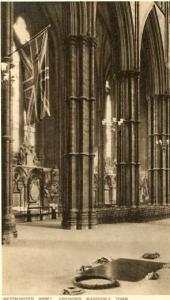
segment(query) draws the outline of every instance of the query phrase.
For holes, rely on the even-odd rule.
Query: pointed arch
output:
[[[63,20],[65,31],[65,35],[89,35],[94,36],[95,34],[95,26],[96,10],[96,6],[97,4],[92,2],[86,3],[88,2],[71,2],[69,3],[63,3]]]
[[[154,7],[149,14],[147,19],[145,25],[143,33],[141,47],[140,51],[146,51],[142,48],[147,44],[147,48],[146,48],[148,63],[149,76],[150,86],[153,94],[163,94],[165,90],[165,66],[164,53],[162,37],[158,18],[157,13],[155,7]]]
[[[119,33],[120,49],[121,54],[120,59],[120,69],[123,70],[130,70],[134,68],[135,55],[134,48],[135,50],[134,43],[134,36],[133,23],[130,4],[127,2],[122,3],[118,2],[115,2],[114,4],[116,12],[116,15]]]

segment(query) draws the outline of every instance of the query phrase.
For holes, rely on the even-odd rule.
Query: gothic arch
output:
[[[155,7],[150,11],[150,12],[146,21],[143,33],[141,47],[140,51],[142,52],[142,49],[144,42],[146,47],[147,51],[146,53],[148,61],[149,77],[150,93],[155,94],[163,94],[165,91],[165,69],[164,52],[161,33],[160,28],[159,21],[157,15],[157,13]]]
[[[63,23],[64,27],[65,35],[85,35],[94,36],[95,34],[95,26],[96,12],[96,8],[97,4],[93,2],[88,3],[84,2],[71,2],[69,3],[63,3]]]
[[[101,5],[106,6],[109,14],[109,22],[105,20],[104,21],[105,24],[107,24],[109,36],[112,42],[112,47],[114,47],[115,37],[116,34],[117,36],[117,41],[116,46],[119,50],[117,53],[117,60],[119,60],[119,64],[118,69],[121,70],[126,70],[134,68],[135,55],[134,46],[134,34],[132,18],[130,4],[125,2],[126,3],[113,2],[115,3],[97,3],[97,13],[98,9]],[[97,23],[98,13],[96,15],[96,21],[95,23],[97,27]]]
[[[141,47],[141,43],[144,29],[149,14],[153,8],[153,2],[147,2],[149,3],[144,2],[142,3],[141,1],[140,5],[139,10],[140,8],[140,21],[139,40],[139,44]]]
[[[135,55],[134,50],[135,49],[134,44],[134,38],[133,25],[131,11],[130,4],[127,2],[122,3],[116,2],[114,4],[116,9],[116,13],[119,31],[120,43],[121,58],[120,61],[120,69],[123,70],[130,70],[134,68]]]
[[[113,25],[116,19],[117,26],[119,34],[119,41],[121,54],[120,57],[120,69],[130,69],[134,67],[134,36],[133,27],[130,4],[128,3],[118,3],[104,3],[108,8],[110,16],[110,34],[113,41]],[[97,12],[97,8],[102,4],[93,2],[91,3],[81,2],[79,3],[63,3],[63,23],[64,27],[65,35],[85,35],[96,36],[96,28]]]
[[[168,129],[166,124],[168,121],[169,115],[168,110],[169,112],[168,100],[166,88],[166,74],[164,53],[162,37],[157,13],[155,5],[150,12],[146,21],[143,33],[141,47],[141,59],[140,63],[141,71],[141,83],[145,81],[144,85],[145,93],[145,98],[147,98],[148,121],[148,167],[150,200],[152,204],[162,205],[169,201],[168,198],[168,188],[164,185],[168,180],[168,168],[169,164],[168,159],[168,152],[165,147],[160,146],[159,141],[166,144],[166,139],[169,135]]]
[[[27,184],[27,177],[28,175],[26,171],[23,167],[19,166],[18,166],[14,168],[13,171],[13,189],[15,188],[15,184],[20,180],[24,181],[23,182],[23,184]]]
[[[96,25],[97,53],[95,62],[96,64],[96,91],[97,99],[96,104],[97,108],[96,117],[97,121],[96,136],[98,136],[99,158],[99,179],[101,182],[99,185],[99,189],[103,189],[99,193],[101,200],[104,199],[103,191],[104,187],[103,177],[105,149],[105,134],[101,125],[102,121],[105,117],[105,106],[106,102],[105,87],[105,82],[109,81],[111,86],[112,110],[112,117],[116,117],[117,112],[116,105],[120,100],[117,92],[119,80],[115,74],[118,75],[123,71],[135,70],[135,52],[134,31],[130,3],[124,3],[114,2],[112,3],[97,3]],[[112,148],[116,149],[117,147],[116,135],[111,138],[111,142]],[[112,150],[112,159],[115,159],[115,152]]]

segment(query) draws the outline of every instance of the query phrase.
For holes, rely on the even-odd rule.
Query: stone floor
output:
[[[90,264],[100,257],[124,258],[141,259],[142,254],[146,252],[159,252],[161,256],[155,261],[164,262],[170,262],[170,219],[156,221],[141,224],[127,223],[103,225],[98,225],[94,230],[72,231],[61,229],[59,222],[54,220],[29,223],[18,224],[18,237],[12,245],[4,246],[2,250],[3,266],[3,274],[2,295],[56,295],[61,294],[63,288],[70,286],[73,278],[80,266]],[[130,295],[134,294],[139,295],[170,295],[170,269],[163,269],[158,272],[160,276],[159,280],[147,280],[145,277],[142,281],[135,282],[121,281],[121,287],[104,290],[85,290],[85,295],[92,294]]]

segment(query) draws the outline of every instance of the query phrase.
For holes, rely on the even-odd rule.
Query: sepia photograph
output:
[[[2,249],[1,253],[2,269],[1,274],[2,300],[51,300],[55,299],[66,300],[129,300],[135,295],[134,300],[143,299],[159,299],[168,299],[170,295],[170,2],[138,1],[1,1],[1,231]]]

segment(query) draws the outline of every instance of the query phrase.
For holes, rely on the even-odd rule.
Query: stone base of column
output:
[[[90,229],[94,228],[97,224],[97,218],[96,211],[94,210],[85,210],[87,211],[82,211],[79,213],[78,224],[78,229]]]
[[[18,235],[16,227],[15,218],[14,214],[10,213],[12,214],[7,214],[3,216],[2,217],[2,244],[8,244],[12,243],[12,242],[15,237],[16,239]]]
[[[91,210],[89,213],[89,228],[91,229],[97,226],[97,214],[95,210]]]
[[[97,222],[96,211],[91,211],[87,210],[76,212],[78,211],[69,210],[71,211],[65,212],[67,211],[63,212],[63,216],[62,227],[65,229],[79,229],[77,230],[85,229],[89,229],[94,228],[97,224]]]
[[[62,227],[65,229],[77,229],[77,210],[71,210],[69,211],[64,211],[63,214]]]
[[[89,229],[89,210],[82,210],[84,211],[80,211],[78,214],[78,218],[77,229]]]

